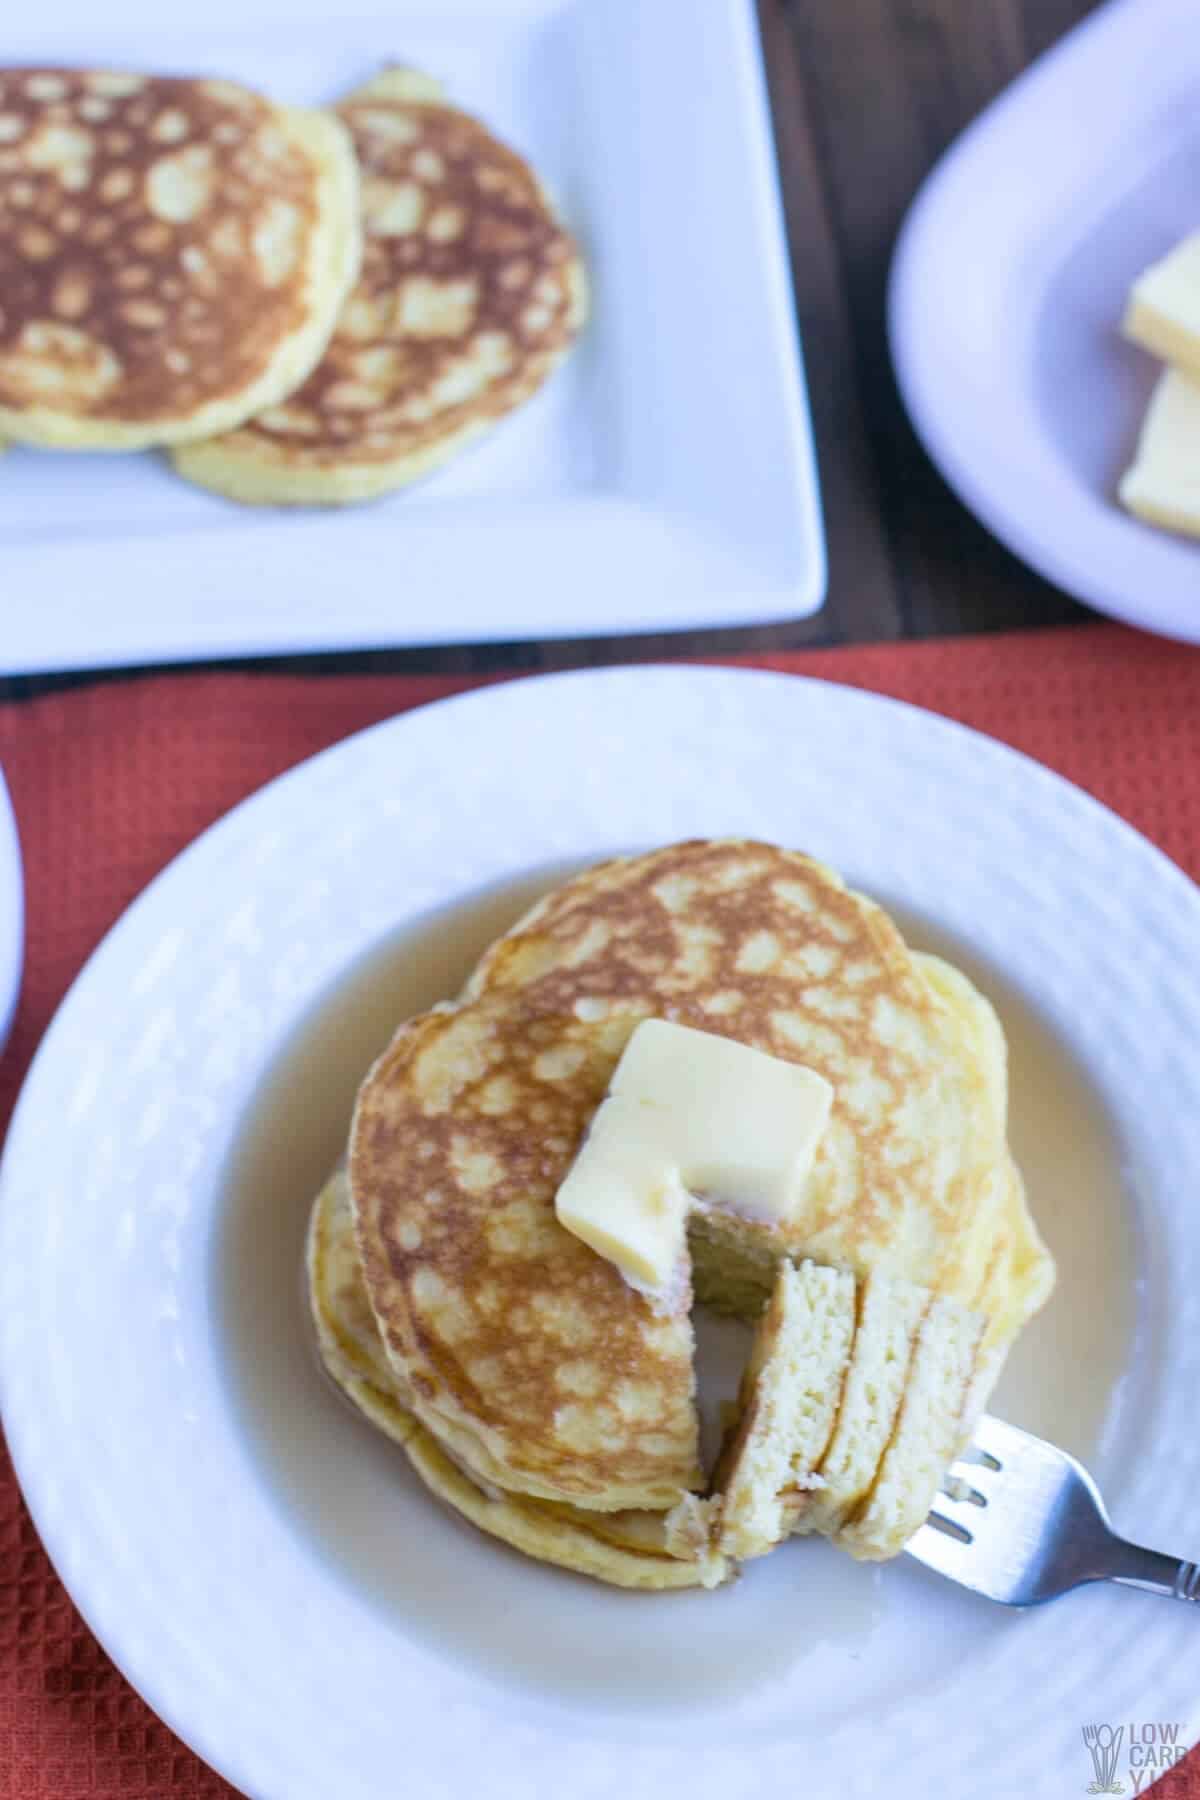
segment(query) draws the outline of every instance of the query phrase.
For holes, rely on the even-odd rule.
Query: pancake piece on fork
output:
[[[833,1537],[847,1519],[859,1509],[872,1489],[899,1415],[918,1334],[931,1297],[928,1290],[872,1272],[860,1286],[856,1327],[835,1425],[824,1454],[816,1466],[819,1482],[789,1490],[783,1503],[785,1528],[796,1533],[818,1532]]]
[[[948,1464],[960,1450],[985,1317],[953,1299],[873,1271],[861,1285],[856,1323],[852,1278],[836,1323],[830,1318],[829,1297],[812,1281],[785,1263],[756,1341],[744,1384],[740,1422],[730,1435],[715,1476],[714,1542],[737,1558],[764,1554],[791,1532],[819,1532],[860,1559],[881,1560],[897,1555],[926,1518]],[[791,1396],[802,1384],[806,1403],[788,1413],[777,1396]],[[815,1271],[829,1282],[835,1271]]]
[[[924,1523],[947,1467],[959,1451],[978,1349],[986,1325],[983,1316],[944,1296],[933,1295],[920,1326],[896,1425],[867,1499],[833,1538],[836,1544],[862,1560],[883,1560],[899,1554],[910,1537]]]
[[[788,1498],[797,1485],[814,1483],[838,1415],[855,1326],[855,1281],[848,1272],[783,1260],[779,1266],[775,1289],[758,1329],[742,1386],[739,1421],[729,1437],[712,1479],[721,1506],[715,1540],[722,1552],[740,1560],[766,1554],[788,1533]]]

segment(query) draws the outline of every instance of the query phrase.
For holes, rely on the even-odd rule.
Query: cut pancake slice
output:
[[[740,1559],[763,1554],[789,1532],[819,1532],[862,1560],[895,1556],[924,1521],[944,1472],[960,1446],[986,1322],[984,1315],[907,1281],[872,1274],[856,1292],[852,1275],[807,1263],[782,1266],[743,1381],[740,1419],[728,1441],[715,1473],[714,1541],[724,1554]]]
[[[858,1296],[858,1321],[838,1414],[829,1445],[818,1469],[821,1484],[810,1489],[799,1488],[784,1496],[789,1526],[792,1532],[834,1534],[869,1495],[897,1422],[921,1323],[931,1298],[930,1291],[910,1282],[872,1274],[861,1285]]]
[[[709,1523],[714,1544],[723,1555],[739,1560],[764,1554],[790,1532],[820,1532],[861,1560],[895,1556],[924,1521],[942,1476],[959,1447],[986,1322],[984,1315],[910,1282],[875,1274],[858,1287],[848,1271],[783,1262],[742,1383],[739,1419],[727,1440],[714,1475],[715,1498],[691,1507]]]
[[[964,1415],[986,1319],[955,1301],[939,1296],[933,1298],[922,1320],[896,1427],[865,1505],[835,1534],[835,1542],[860,1560],[883,1560],[898,1554],[927,1517],[945,1470],[959,1449]]]
[[[806,1260],[797,1267],[786,1259],[780,1263],[771,1300],[759,1326],[742,1387],[740,1420],[727,1442],[714,1477],[714,1487],[723,1494],[716,1544],[723,1553],[741,1559],[767,1554],[788,1531],[789,1489],[811,1481],[825,1453],[838,1411],[855,1323],[855,1282],[850,1272],[820,1267]]]

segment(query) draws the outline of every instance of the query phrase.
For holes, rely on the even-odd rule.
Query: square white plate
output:
[[[903,229],[893,268],[889,309],[892,352],[904,400],[926,447],[960,497],[1003,542],[1065,591],[1102,612],[1164,634],[1200,642],[1200,545],[1136,521],[1115,502],[1117,481],[1130,460],[1158,364],[1117,334],[1129,287],[1141,270],[1200,224],[1200,28],[1194,0],[1110,0],[993,104],[948,153],[922,190]]]
[[[159,458],[9,453],[0,465],[0,673],[220,656],[745,624],[812,613],[823,602],[825,567],[817,488],[753,0],[360,0],[348,19],[315,0],[211,0],[168,24],[149,0],[63,1],[6,15],[0,46],[4,61],[94,62],[228,73],[292,101],[328,101],[387,61],[408,60],[443,79],[451,95],[534,161],[582,241],[594,284],[593,317],[576,353],[541,396],[438,477],[377,504],[334,513],[247,511],[183,484]]]

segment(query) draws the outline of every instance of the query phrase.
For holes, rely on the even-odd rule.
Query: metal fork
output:
[[[1041,1439],[985,1414],[977,1423],[972,1446],[951,1466],[933,1511],[905,1547],[909,1555],[967,1588],[1004,1604],[1024,1606],[1045,1601],[1086,1583],[1107,1579],[1182,1600],[1200,1601],[1200,1565],[1128,1543],[1113,1532],[1101,1496],[1091,1476],[1073,1457]]]

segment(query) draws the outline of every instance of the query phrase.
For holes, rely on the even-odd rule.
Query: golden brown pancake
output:
[[[322,1363],[332,1380],[370,1423],[404,1449],[413,1467],[431,1491],[481,1530],[532,1557],[622,1587],[658,1590],[717,1585],[730,1572],[726,1559],[710,1549],[707,1532],[671,1534],[667,1514],[646,1512],[586,1513],[569,1506],[486,1490],[470,1478],[415,1419],[399,1378],[389,1366],[362,1281],[344,1172],[338,1171],[323,1188],[312,1209],[306,1251],[309,1302]]]
[[[129,449],[213,435],[279,399],[306,376],[324,348],[360,257],[356,170],[346,130],[326,115],[281,108],[233,82],[66,69],[0,69],[0,435],[27,442],[65,448]]]
[[[442,464],[536,392],[566,353],[584,317],[587,297],[581,260],[528,165],[474,119],[446,103],[437,84],[411,71],[392,69],[349,96],[337,109],[354,142],[361,168],[365,249],[362,270],[323,360],[300,389],[228,437],[178,453],[175,464],[187,478],[244,502],[336,503],[366,499],[410,482]]]
[[[409,1022],[369,1075],[360,1093],[350,1144],[351,1191],[367,1288],[390,1360],[411,1389],[415,1413],[474,1477],[502,1488],[594,1509],[669,1508],[698,1483],[689,1294],[664,1313],[557,1223],[553,1199],[636,1023],[660,1015],[811,1066],[835,1086],[834,1108],[801,1208],[787,1228],[751,1223],[711,1195],[694,1211],[689,1236],[698,1295],[753,1318],[771,1289],[781,1256],[806,1257],[865,1276],[874,1268],[972,1304],[988,1288],[991,1344],[1002,1350],[1046,1286],[1046,1253],[1025,1264],[997,1256],[1015,1205],[993,1071],[885,914],[812,859],[760,843],[690,843],[592,869],[549,896],[482,957],[459,1002]]]

